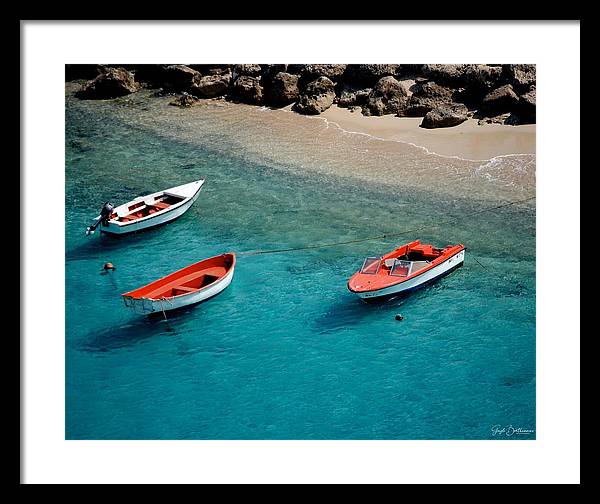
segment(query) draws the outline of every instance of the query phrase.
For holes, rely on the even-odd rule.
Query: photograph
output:
[[[536,440],[536,64],[511,62],[421,63],[259,63],[250,64],[165,61],[160,64],[113,63],[65,64],[65,439],[78,440]]]
[[[21,19],[20,24],[21,273],[20,484],[580,484],[580,20],[68,20]]]

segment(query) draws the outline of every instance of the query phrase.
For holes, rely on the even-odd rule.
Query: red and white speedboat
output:
[[[86,230],[86,234],[91,234],[100,226],[100,232],[115,235],[119,235],[138,231],[169,222],[180,216],[188,210],[197,198],[204,183],[204,178],[190,183],[174,187],[144,196],[138,197],[131,201],[115,207],[109,202],[105,203],[100,213]]]
[[[156,312],[162,312],[179,308],[206,300],[220,293],[231,283],[234,273],[236,258],[234,253],[227,253],[200,261],[132,291],[122,294],[126,306],[138,313],[148,314]]]
[[[443,248],[436,248],[429,244],[423,244],[417,240],[400,247],[393,251],[381,257],[367,257],[364,261],[361,269],[348,280],[348,289],[364,299],[387,297],[407,292],[420,287],[442,276],[463,265],[465,250],[464,245],[449,245]]]

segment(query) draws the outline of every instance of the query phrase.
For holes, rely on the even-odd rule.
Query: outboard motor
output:
[[[86,230],[86,235],[93,234],[96,228],[102,223],[106,223],[113,212],[114,208],[115,208],[113,204],[107,201],[103,206],[99,215]]]

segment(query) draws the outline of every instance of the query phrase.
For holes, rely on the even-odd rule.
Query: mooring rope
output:
[[[520,200],[512,201],[499,205],[449,219],[436,223],[432,223],[416,228],[399,232],[389,233],[385,233],[378,235],[351,240],[328,243],[308,245],[300,247],[289,248],[246,251],[238,252],[237,255],[241,256],[260,255],[265,254],[284,253],[304,250],[325,248],[382,239],[404,235],[443,225],[483,213],[503,208],[532,200],[537,196],[533,196]]]

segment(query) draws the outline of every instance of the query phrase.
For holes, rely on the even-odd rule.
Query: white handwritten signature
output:
[[[526,429],[519,427],[514,427],[513,425],[503,426],[498,424],[491,427],[492,436],[499,436],[503,435],[507,437],[522,435],[530,435],[534,433],[534,429]]]

